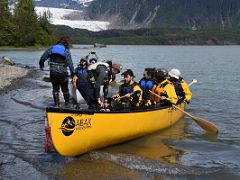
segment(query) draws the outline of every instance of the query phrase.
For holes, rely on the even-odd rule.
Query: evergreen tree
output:
[[[14,21],[16,25],[16,34],[17,46],[32,46],[36,44],[36,33],[39,28],[39,25],[33,2],[32,0],[19,0],[14,10]]]
[[[0,46],[8,46],[12,44],[13,44],[14,38],[13,34],[14,26],[12,22],[12,17],[8,7],[8,1],[6,0],[0,0],[0,33]]]
[[[51,13],[48,9],[48,11],[44,11],[43,14],[40,15],[38,19],[39,25],[40,25],[40,29],[37,34],[37,43],[40,44],[44,45],[48,45],[55,41],[55,36],[53,36],[54,33],[52,25],[50,23]]]
[[[17,1],[13,14],[9,10],[8,4],[8,0],[0,0],[0,46],[18,46],[22,47],[27,46],[37,46],[35,45],[46,46],[56,41],[54,33],[53,26],[49,23],[51,15],[50,11],[45,11],[38,19],[35,9],[34,5],[32,0],[21,0]]]

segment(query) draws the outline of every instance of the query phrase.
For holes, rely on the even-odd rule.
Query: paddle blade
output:
[[[200,126],[205,130],[212,133],[218,133],[218,129],[216,125],[204,119],[194,116],[192,116],[192,119]]]

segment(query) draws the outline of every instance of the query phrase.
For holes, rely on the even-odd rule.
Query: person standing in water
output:
[[[66,37],[61,37],[58,42],[47,49],[42,55],[39,62],[40,69],[43,70],[44,68],[44,62],[49,59],[50,71],[50,78],[52,85],[52,92],[55,105],[55,106],[59,107],[60,105],[59,92],[60,88],[60,86],[63,93],[64,99],[65,101],[65,105],[68,105],[69,103],[70,98],[68,86],[68,74],[67,67],[69,67],[71,73],[71,77],[75,76],[74,75],[74,69],[70,51],[69,48],[69,43]]]

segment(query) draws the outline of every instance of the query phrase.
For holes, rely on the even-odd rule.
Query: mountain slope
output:
[[[240,1],[238,0],[176,0],[104,0],[96,0],[90,4],[90,5],[87,9],[88,14],[91,19],[96,19],[108,21],[112,22],[112,28],[119,28],[128,29],[156,27],[173,28],[189,28],[196,29],[215,28],[222,29],[235,28],[239,28],[240,12]]]

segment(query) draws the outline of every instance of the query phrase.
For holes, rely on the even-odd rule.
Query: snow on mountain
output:
[[[90,5],[92,1],[95,1],[93,0],[34,0],[35,5],[39,7],[47,7],[62,8],[69,9],[82,10],[86,7]]]
[[[35,7],[36,13],[39,15],[48,10],[51,12],[52,16],[50,20],[50,23],[56,25],[64,25],[68,26],[72,28],[86,29],[90,31],[96,31],[107,30],[109,25],[109,22],[105,21],[95,21],[77,20],[71,20],[64,18],[68,15],[76,13],[80,13],[83,11],[67,9],[58,8],[40,7]],[[80,0],[75,0],[78,1],[82,1]],[[90,1],[92,0],[89,0]]]
[[[78,2],[78,3],[83,5],[83,6],[87,7],[90,2],[95,1],[93,0],[71,0],[74,1]]]

